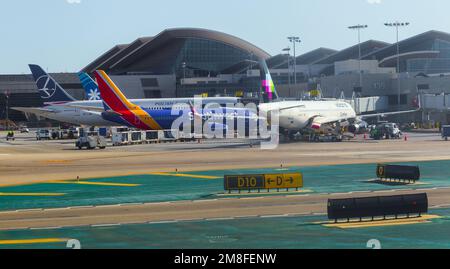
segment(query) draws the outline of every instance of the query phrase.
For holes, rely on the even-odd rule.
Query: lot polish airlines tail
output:
[[[82,86],[85,90],[86,98],[86,100],[92,101],[101,100],[101,97],[99,89],[97,84],[87,73],[83,72],[82,72],[78,74],[78,75],[81,82]]]
[[[37,86],[39,93],[45,104],[50,104],[63,103],[75,101],[75,99],[71,96],[46,72],[38,65],[30,64],[29,67],[31,71]]]
[[[130,125],[143,130],[162,130],[161,126],[155,121],[151,115],[140,107],[130,102],[124,95],[121,91],[103,70],[97,70],[95,74],[98,85],[105,107],[106,112],[113,113],[119,116]]]

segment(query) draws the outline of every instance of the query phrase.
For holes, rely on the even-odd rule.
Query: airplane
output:
[[[164,109],[140,105],[129,100],[125,96],[119,88],[109,77],[103,70],[97,70],[95,73],[96,80],[100,90],[104,103],[104,108],[103,117],[109,120],[119,122],[138,129],[145,130],[151,130],[174,129],[173,124],[178,118],[186,117],[187,121],[191,122],[198,118],[201,122],[203,128],[203,122],[207,121],[210,126],[207,127],[213,129],[229,130],[229,125],[231,121],[234,126],[236,120],[245,120],[245,125],[248,129],[251,120],[260,120],[255,111],[246,108],[212,107],[204,107],[199,110],[191,103],[183,105],[180,103],[176,113],[173,113],[172,109]]]
[[[77,101],[63,89],[56,80],[55,80],[38,65],[28,65],[31,71],[41,97],[44,103],[44,107],[13,107],[12,109],[26,113],[31,113],[38,116],[62,122],[76,125],[93,126],[115,126],[116,124],[103,119],[100,113],[90,111],[66,106],[66,105]]]
[[[259,109],[264,115],[268,115],[269,121],[271,112],[278,111],[279,118],[280,134],[284,134],[291,137],[299,132],[301,133],[305,131],[318,130],[322,128],[330,127],[335,124],[347,123],[351,125],[352,129],[356,132],[359,125],[364,119],[409,113],[420,111],[420,108],[416,110],[403,111],[362,115],[358,115],[350,104],[342,100],[330,100],[286,101],[280,100],[266,63],[263,59],[260,63],[262,86],[262,91],[269,101],[272,97],[276,98],[270,102],[263,103],[259,105]]]
[[[86,126],[101,126],[105,127],[116,126],[122,126],[121,123],[104,119],[102,115],[103,109],[103,100],[89,101],[77,101],[64,90],[56,81],[39,66],[30,64],[29,66],[32,73],[42,100],[44,101],[44,106],[39,108],[27,107],[13,107],[12,109],[26,113],[36,114],[38,116],[70,124]],[[194,101],[194,98],[165,98],[163,99],[135,99],[130,101],[141,106],[163,109],[170,109],[175,105],[179,103],[185,103]],[[239,102],[239,98],[233,97],[209,97],[200,99],[204,105],[211,103],[222,105],[231,104],[235,104]]]

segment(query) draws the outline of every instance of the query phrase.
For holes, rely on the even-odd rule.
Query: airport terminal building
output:
[[[116,45],[80,70],[89,73],[99,69],[105,70],[129,98],[187,97],[195,95],[214,96],[239,96],[259,100],[260,86],[260,75],[258,63],[260,59],[266,60],[280,95],[286,98],[302,98],[315,90],[320,90],[323,98],[340,98],[353,99],[357,112],[380,111],[393,111],[398,109],[412,108],[418,101],[417,95],[421,95],[420,99],[425,111],[401,120],[425,121],[429,120],[450,123],[450,34],[436,31],[430,31],[399,42],[400,54],[397,54],[397,45],[371,39],[361,44],[362,59],[359,63],[359,44],[342,50],[336,50],[329,48],[319,48],[301,55],[294,59],[286,53],[272,56],[259,47],[232,35],[205,29],[178,28],[165,30],[154,37],[141,37],[128,44]],[[38,106],[42,105],[31,75],[0,75],[0,120],[6,117],[6,100],[9,106]],[[84,99],[84,94],[76,73],[53,74],[55,79],[77,99]],[[11,120],[19,122],[27,119],[23,114],[10,110],[8,115]],[[397,75],[397,60],[400,60],[400,73]],[[296,72],[294,80],[294,62]],[[4,92],[8,92],[8,100]]]

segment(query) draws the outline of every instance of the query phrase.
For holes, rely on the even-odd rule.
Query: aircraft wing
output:
[[[357,118],[361,119],[377,117],[383,117],[393,115],[405,114],[410,113],[414,113],[420,111],[420,109],[415,109],[417,110],[401,111],[394,112],[380,113],[375,114],[359,115]]]

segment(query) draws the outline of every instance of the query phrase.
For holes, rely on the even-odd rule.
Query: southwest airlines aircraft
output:
[[[331,125],[335,123],[346,122],[353,124],[361,121],[366,118],[416,112],[419,110],[404,111],[366,115],[357,115],[355,111],[351,105],[343,101],[338,100],[322,101],[279,101],[275,100],[274,102],[265,103],[259,105],[259,109],[265,114],[274,111],[278,111],[279,117],[280,133],[287,133],[294,134],[302,131],[306,129],[319,129],[325,125]],[[262,83],[265,94],[270,100],[274,97],[278,99],[278,95],[276,90],[268,68],[264,60],[260,62],[262,74]]]
[[[215,126],[215,129],[228,129],[227,123],[231,121],[234,125],[237,119],[245,120],[245,126],[248,127],[250,120],[258,121],[258,117],[255,111],[243,108],[230,108],[226,107],[202,108],[197,112],[191,102],[182,107],[181,102],[177,112],[173,114],[172,109],[164,109],[140,105],[127,99],[120,90],[104,71],[95,71],[96,80],[100,90],[102,98],[105,104],[103,115],[105,119],[113,121],[140,129],[145,130],[157,130],[177,128],[182,126],[173,127],[173,122],[182,117],[188,117],[186,121],[192,121],[196,117],[200,118],[202,122],[207,119],[209,123]]]
[[[15,107],[12,109],[26,113],[31,113],[46,118],[75,125],[92,126],[122,126],[120,122],[106,120],[102,115],[103,104],[103,100],[91,101],[77,101],[71,96],[48,74],[40,67],[36,65],[29,65],[41,97],[44,102],[44,107],[37,108],[21,107]],[[151,108],[166,109],[170,110],[175,104],[193,102],[195,98],[173,98],[169,99],[142,99],[130,100],[135,104]],[[239,102],[239,98],[229,97],[213,97],[209,98],[201,98],[203,104],[213,103],[222,105],[231,104],[235,104]],[[96,83],[88,76],[83,78],[91,86]],[[98,87],[92,89],[94,94]]]

